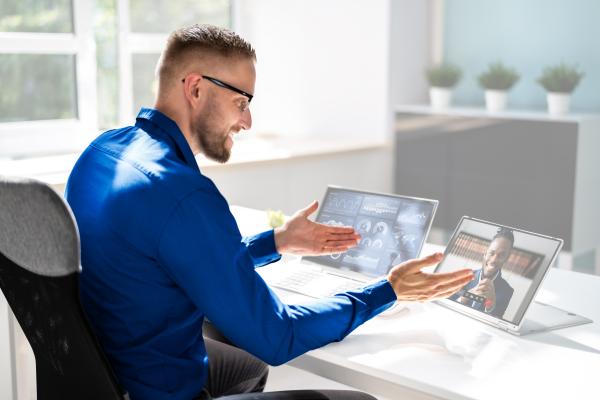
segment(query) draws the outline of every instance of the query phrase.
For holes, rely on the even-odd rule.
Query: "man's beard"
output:
[[[216,119],[213,113],[214,108],[210,107],[206,112],[199,115],[197,117],[193,122],[192,131],[198,141],[204,155],[208,158],[220,163],[224,163],[228,161],[231,154],[231,150],[227,148],[226,143],[228,139],[229,135],[218,131],[211,122]]]

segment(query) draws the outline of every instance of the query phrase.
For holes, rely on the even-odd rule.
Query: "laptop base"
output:
[[[565,310],[540,302],[534,301],[527,312],[525,320],[518,331],[509,331],[510,333],[521,336],[536,333],[544,332],[574,326],[585,324],[594,322],[592,320]]]

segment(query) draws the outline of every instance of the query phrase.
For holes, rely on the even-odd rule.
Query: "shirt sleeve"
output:
[[[242,241],[246,246],[251,257],[254,262],[254,267],[260,267],[277,261],[281,259],[281,255],[277,251],[275,244],[274,234],[274,230],[270,230],[256,235],[243,238]]]
[[[232,342],[271,365],[279,365],[308,351],[342,339],[358,326],[392,305],[396,299],[395,293],[386,279],[359,290],[348,292],[298,305],[285,305],[267,285],[255,270],[255,261],[248,247],[242,242],[240,233],[226,203],[223,199],[208,192],[196,191],[179,203],[166,224],[158,246],[158,260],[172,278],[190,298],[197,308]]]

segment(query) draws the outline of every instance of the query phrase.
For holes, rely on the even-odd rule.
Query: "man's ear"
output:
[[[200,85],[202,78],[199,74],[190,74],[183,80],[184,88],[184,93],[187,101],[192,105],[196,105],[200,101],[202,94],[201,90]]]

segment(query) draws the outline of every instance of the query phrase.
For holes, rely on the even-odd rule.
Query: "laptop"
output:
[[[413,197],[369,192],[333,186],[328,186],[315,221],[330,225],[352,226],[361,234],[361,240],[357,246],[343,253],[320,256],[303,257],[298,261],[289,262],[284,266],[265,270],[261,274],[272,286],[316,298],[323,297],[358,288],[379,280],[386,276],[391,267],[419,255],[429,231],[438,205],[438,201]]]
[[[586,318],[546,304],[533,301],[550,267],[556,259],[563,244],[562,239],[547,236],[491,222],[464,216],[460,221],[447,246],[442,261],[435,267],[435,272],[448,272],[464,268],[470,268],[474,270],[475,279],[464,287],[456,294],[447,299],[439,300],[439,304],[516,335],[522,335],[593,322]]]

